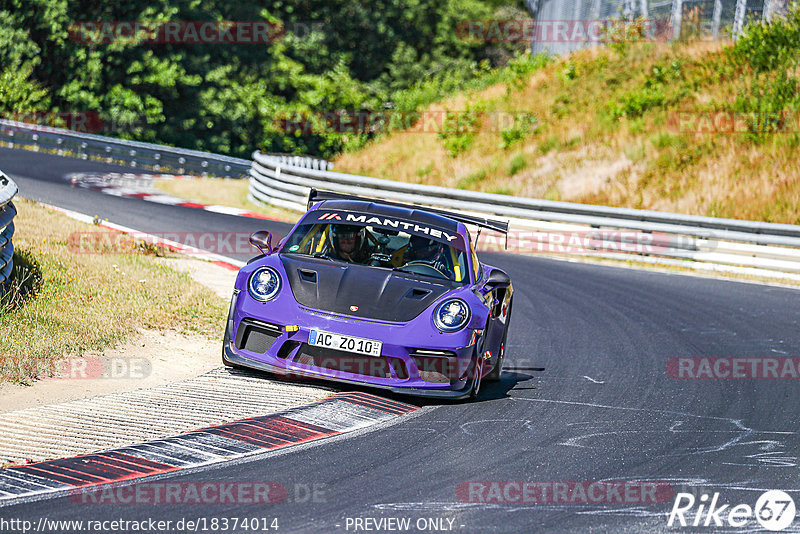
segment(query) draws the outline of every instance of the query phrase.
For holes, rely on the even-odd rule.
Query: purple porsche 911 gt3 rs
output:
[[[467,225],[507,233],[507,223],[420,207],[312,190],[307,212],[274,249],[268,232],[255,232],[250,241],[263,253],[239,271],[230,307],[222,354],[225,365],[258,369],[293,377],[310,377],[388,389],[398,393],[455,399],[477,395],[482,381],[500,379],[514,290],[506,272],[479,262]]]

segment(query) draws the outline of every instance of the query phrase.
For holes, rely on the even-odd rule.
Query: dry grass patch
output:
[[[275,219],[294,223],[298,218],[298,213],[278,207],[258,204],[248,200],[249,179],[201,178],[195,179],[155,180],[153,186],[161,192],[198,203],[218,205],[243,209],[262,214]]]
[[[78,222],[43,208],[30,201],[18,200],[14,243],[20,254],[41,275],[35,293],[13,306],[4,306],[0,312],[0,380],[22,383],[52,374],[59,359],[93,350],[102,350],[115,345],[142,328],[200,334],[211,339],[221,339],[227,304],[209,290],[195,282],[188,276],[156,263],[153,248],[146,246],[136,247],[128,254],[78,253],[75,236],[87,233],[108,233],[108,231]]]
[[[569,201],[796,224],[800,224],[800,163],[797,156],[798,134],[769,135],[758,138],[744,134],[695,134],[677,127],[677,112],[734,111],[755,77],[753,70],[730,59],[730,44],[717,42],[665,43],[638,42],[619,49],[601,48],[579,51],[543,67],[516,86],[500,84],[478,92],[460,94],[431,106],[430,110],[475,108],[488,112],[499,110],[530,113],[538,119],[538,129],[503,147],[502,132],[477,130],[466,149],[454,155],[446,150],[440,135],[400,132],[376,141],[358,152],[342,155],[336,162],[337,170],[404,181]]]
[[[430,119],[444,112],[467,119],[462,126],[415,127],[376,138],[357,151],[340,155],[336,162],[336,171],[422,184],[546,199],[794,224],[800,224],[800,131],[772,134],[711,132],[699,134],[682,123],[681,113],[707,116],[756,109],[783,110],[800,115],[799,81],[781,79],[781,72],[800,77],[800,48],[785,45],[795,63],[765,71],[775,43],[789,43],[800,36],[800,7],[796,18],[785,31],[774,23],[764,32],[784,32],[784,38],[760,39],[758,27],[748,26],[755,37],[742,36],[734,47],[730,43],[701,41],[685,43],[630,42],[583,50],[552,61],[530,58],[516,63],[507,71],[491,74],[480,88],[457,93],[420,111]],[[190,199],[248,207],[245,183],[206,180],[197,183],[163,182],[160,189]],[[489,124],[496,115],[524,116],[536,127],[526,128]],[[266,208],[262,213],[280,213]]]

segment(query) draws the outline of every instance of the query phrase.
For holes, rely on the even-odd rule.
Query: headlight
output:
[[[260,301],[265,302],[274,298],[280,290],[281,286],[281,280],[280,276],[276,270],[270,267],[261,267],[252,273],[249,280],[248,287],[250,295],[255,299]]]
[[[468,306],[464,301],[457,299],[450,299],[443,302],[436,307],[433,315],[434,323],[439,330],[449,333],[455,332],[465,327],[470,318],[470,310]]]

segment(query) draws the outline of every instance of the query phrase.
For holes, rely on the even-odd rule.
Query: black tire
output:
[[[488,382],[497,382],[500,380],[501,376],[503,360],[501,356],[497,363],[490,373],[485,376],[484,380]],[[500,353],[502,356],[504,348],[504,342],[501,343]]]
[[[500,381],[505,353],[504,352],[510,323],[513,301],[513,297],[509,303],[503,336],[500,347],[500,351],[497,363],[490,373],[484,378],[485,381],[490,382],[496,382]]]

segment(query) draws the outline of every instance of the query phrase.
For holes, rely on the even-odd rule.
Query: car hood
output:
[[[344,315],[393,322],[408,322],[416,317],[443,295],[454,288],[452,284],[421,281],[405,274],[383,269],[338,263],[306,261],[282,256],[280,258],[296,301],[303,306]]]

